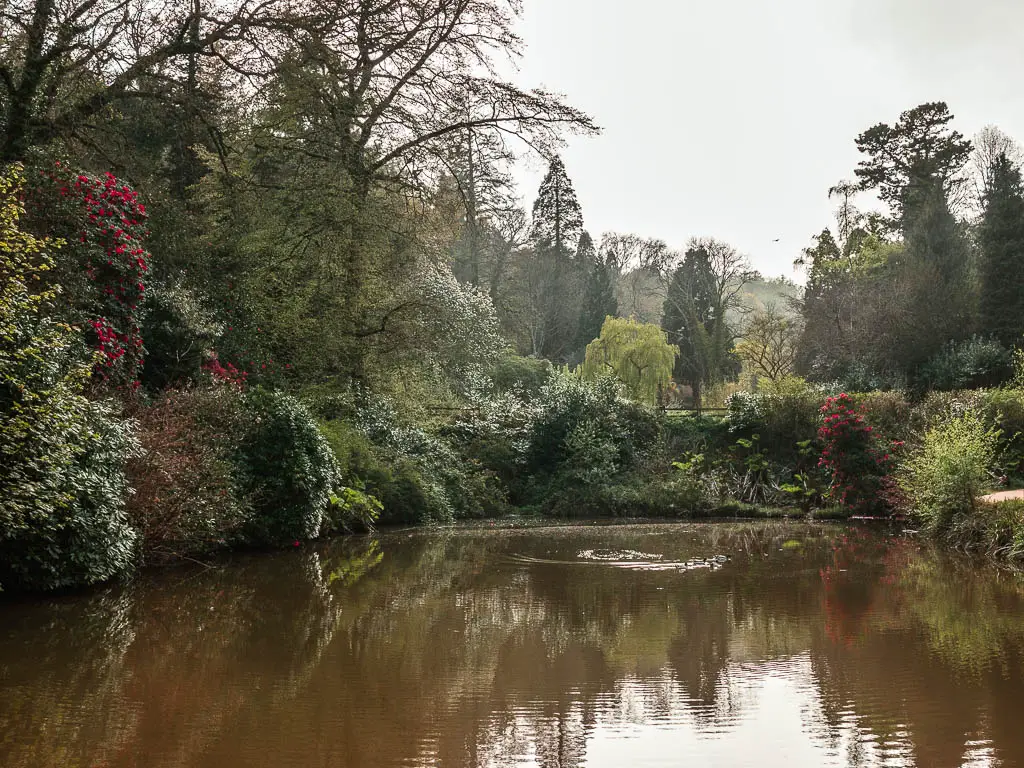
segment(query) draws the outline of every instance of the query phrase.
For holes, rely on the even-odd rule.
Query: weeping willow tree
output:
[[[622,383],[631,398],[637,401],[652,404],[656,402],[660,389],[669,383],[679,349],[668,343],[667,334],[656,325],[638,322],[634,319],[627,319],[608,316],[603,323],[599,337],[587,346],[582,371],[583,377],[589,379],[612,375]]]

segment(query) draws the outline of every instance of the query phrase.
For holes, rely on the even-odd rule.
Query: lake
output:
[[[342,768],[520,766],[953,766],[1024,765],[1024,583],[1015,575],[938,552],[912,535],[876,527],[769,522],[765,523],[639,524],[403,531],[306,545],[280,553],[235,555],[214,564],[149,572],[130,584],[77,595],[0,603],[0,764],[6,768],[236,768]]]

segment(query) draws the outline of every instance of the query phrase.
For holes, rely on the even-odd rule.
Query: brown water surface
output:
[[[0,603],[0,766],[7,768],[239,768],[386,768],[390,766],[894,766],[1024,765],[1024,586],[1015,576],[941,555],[907,537],[865,528],[781,523],[719,525],[635,525],[397,533],[347,539],[282,553],[238,556],[211,568],[156,572],[123,587],[56,599]]]

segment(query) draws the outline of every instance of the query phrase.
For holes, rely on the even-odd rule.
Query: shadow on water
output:
[[[1024,590],[1015,576],[943,556],[909,539],[863,528],[771,522],[395,533],[348,539],[273,555],[236,557],[214,569],[153,573],[126,587],[44,601],[0,604],[0,765],[12,767],[232,766],[582,766],[702,764],[706,765],[1024,765],[1024,736],[1016,720],[1023,705]]]

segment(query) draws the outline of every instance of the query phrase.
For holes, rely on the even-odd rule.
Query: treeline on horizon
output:
[[[807,289],[761,279],[734,247],[710,237],[695,238],[680,251],[649,235],[607,232],[594,241],[558,151],[567,136],[599,133],[596,122],[551,91],[523,89],[497,75],[500,61],[521,55],[515,0],[411,0],[308,3],[277,0],[155,5],[128,0],[17,0],[0,8],[0,164],[0,586],[50,588],[102,581],[146,562],[172,560],[231,545],[287,545],[374,522],[437,522],[524,509],[564,514],[587,488],[598,511],[679,514],[697,503],[694,483],[667,474],[681,447],[649,405],[701,403],[708,390],[753,389],[798,375],[852,389],[953,389],[1008,381],[1022,323],[1019,261],[1024,250],[1024,206],[1018,145],[993,127],[971,143],[953,129],[946,104],[925,104],[862,133],[856,181],[837,184],[838,220],[800,258],[808,273]],[[528,212],[521,206],[508,172],[528,152],[545,158],[549,169]],[[853,204],[860,191],[874,191],[887,210],[862,214]]]

